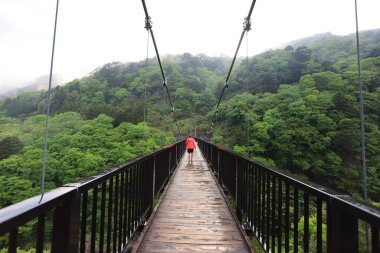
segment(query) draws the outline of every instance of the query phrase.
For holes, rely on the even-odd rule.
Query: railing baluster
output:
[[[131,235],[131,229],[132,217],[131,213],[132,201],[132,186],[131,188],[132,182],[131,171],[132,171],[130,166],[127,170],[128,186],[127,184],[128,193],[128,197],[127,214],[127,238],[129,242]]]
[[[146,163],[144,170],[145,170],[144,182],[145,196],[145,205],[144,209],[148,211],[148,212],[149,217],[152,210],[150,206],[150,200],[152,196],[152,192],[151,187],[153,182],[152,178],[153,172],[151,165],[151,160],[147,160]],[[176,165],[177,167],[177,164]]]
[[[139,181],[139,166],[136,166],[135,181],[135,223],[134,230],[136,230],[138,226],[139,216],[139,186],[140,188]],[[167,168],[166,165],[165,168]],[[168,173],[167,175],[169,175]]]
[[[142,219],[143,211],[143,205],[142,207],[143,201],[143,184],[142,177],[143,169],[141,163],[139,167],[138,180],[139,189],[138,194],[138,200],[139,202],[138,209],[139,207],[138,211],[139,215],[138,216],[138,225],[136,226],[139,226]],[[169,180],[170,176],[170,174],[169,172],[167,180]],[[169,167],[170,169],[170,166]]]
[[[133,166],[132,170],[133,172],[132,177],[133,175],[132,182],[132,186],[133,190],[132,191],[133,195],[132,198],[133,199],[132,204],[132,220],[131,225],[132,225],[131,229],[132,233],[135,229],[136,223],[136,212],[137,202],[136,191],[137,193],[136,186],[136,175],[137,173],[136,166]]]
[[[213,151],[212,153],[213,149],[213,148],[214,147],[210,146],[210,158],[208,162],[208,164],[212,164],[212,155]]]
[[[168,154],[169,152],[168,159],[168,174],[170,177],[171,173],[171,159],[172,153],[170,149],[169,148]]]
[[[141,167],[140,176],[140,187],[141,205],[140,203],[141,208],[140,213],[141,211],[140,220],[140,225],[142,221],[143,221],[146,209],[146,204],[145,206],[146,198],[146,193],[145,195],[146,190],[145,183],[147,175],[146,171],[147,171],[145,167],[145,163],[142,163]]]
[[[267,252],[271,251],[270,250],[270,225],[271,207],[270,200],[271,196],[270,185],[271,176],[267,171],[266,176],[266,181],[267,179],[266,186],[266,199],[267,197],[266,206],[267,209],[266,214],[266,236]]]
[[[241,194],[239,194],[241,186],[244,182],[242,181],[241,172],[241,168],[239,168],[239,165],[237,157],[235,160],[235,182],[235,194],[234,196],[236,204],[236,208],[235,212],[238,220],[241,224],[242,220],[241,207],[241,200],[240,202],[241,196]],[[241,179],[241,183],[240,181]]]
[[[299,208],[298,193],[298,189],[296,188],[294,188],[294,224],[294,230],[293,239],[294,237],[293,243],[294,249],[294,253],[298,253],[298,212]]]
[[[95,186],[93,190],[93,194],[92,209],[92,216],[91,237],[90,253],[95,253],[95,246],[97,227],[97,208],[98,186]]]
[[[106,189],[107,185],[106,182],[103,182],[102,185],[101,204],[100,223],[100,229],[99,234],[100,232],[99,239],[99,253],[103,253],[104,251],[104,244],[105,224],[104,219],[105,221],[105,211],[106,193]]]
[[[245,165],[246,176],[245,195],[245,203],[246,217],[248,222],[250,220],[251,212],[250,203],[252,198],[251,197],[251,192],[252,194],[251,187],[252,183],[251,181],[249,165],[248,161],[243,160]]]
[[[117,174],[115,178],[115,182],[114,199],[114,206],[113,223],[114,221],[113,228],[113,253],[116,253],[118,248],[117,246],[117,242],[118,236],[117,237],[118,227],[118,208],[119,190],[119,174]]]
[[[133,216],[134,198],[133,193],[134,195],[133,183],[134,185],[134,167],[130,167],[129,170],[129,176],[130,180],[129,189],[129,205],[128,210],[129,208],[128,215],[128,239],[130,239],[132,234],[133,228],[133,221],[134,223]]]
[[[123,244],[126,245],[127,243],[127,231],[128,213],[128,204],[129,206],[128,197],[129,194],[128,189],[129,180],[128,177],[128,170],[125,171],[125,175],[124,198],[124,208],[123,213],[124,217],[123,228]]]
[[[322,217],[322,200],[319,196],[317,199],[317,253],[322,253]]]
[[[123,215],[123,209],[124,191],[124,172],[121,172],[120,175],[121,175],[120,186],[120,198],[119,203],[120,201],[119,208],[119,215],[118,234],[118,252],[121,252],[121,248],[123,240],[122,239],[122,235]]]
[[[303,238],[304,244],[304,253],[309,253],[309,194],[306,192],[304,192],[304,234]]]
[[[261,224],[260,220],[261,214],[261,176],[261,170],[256,166],[255,165],[256,173],[256,180],[257,184],[256,189],[256,207],[255,224],[255,228],[257,225],[256,231],[256,233],[258,236],[259,239],[261,235]]]
[[[36,253],[43,253],[44,242],[45,230],[45,214],[43,214],[38,217],[37,240],[36,245]]]
[[[279,179],[278,192],[278,230],[277,237],[278,243],[277,243],[278,248],[278,252],[282,252],[282,183],[281,179]],[[274,250],[273,252],[275,252]]]
[[[290,184],[286,183],[286,187],[285,212],[285,253],[289,253],[289,242],[290,224],[289,218],[290,202],[290,192],[289,185]]]
[[[8,253],[15,253],[17,252],[18,238],[18,228],[14,229],[14,230],[10,232],[9,237],[9,246]]]
[[[179,151],[178,153],[179,148],[178,145],[175,145],[175,156],[176,166],[178,163],[179,158],[178,160],[179,155]]]
[[[141,195],[142,201],[141,207],[142,205],[142,214],[144,214],[146,210],[147,206],[147,194],[146,194],[148,186],[147,182],[149,182],[149,180],[146,166],[146,162],[145,162],[143,163],[142,164],[141,181],[142,186],[146,185],[145,186],[147,187],[141,187],[142,191]],[[175,156],[174,154],[173,152],[173,156]]]
[[[256,166],[252,164],[253,171],[254,177],[254,195],[253,208],[254,212],[253,215],[253,219],[254,233],[257,234],[257,224],[258,226],[257,220],[258,214],[259,216],[258,209],[258,203],[257,205],[258,200],[257,195],[258,197],[258,183],[257,168]]]
[[[85,253],[86,245],[86,237],[87,219],[87,211],[88,197],[88,193],[89,192],[85,191],[82,196],[82,208],[81,223],[81,227],[80,246],[80,251],[81,253]]]
[[[243,214],[245,217],[248,216],[247,209],[247,196],[248,190],[247,192],[248,184],[248,179],[247,172],[248,170],[246,166],[246,162],[239,159],[239,161],[241,165],[243,170],[242,172],[243,182],[244,182],[242,186],[242,206]]]
[[[112,231],[112,218],[113,192],[113,177],[111,177],[109,181],[108,198],[109,198],[108,203],[108,208],[107,221],[108,219],[107,226],[107,248],[106,252],[108,253],[111,252]]]
[[[265,185],[266,185],[265,173],[266,172],[262,171],[262,187],[261,194],[262,192],[261,201],[262,201],[261,210],[262,213],[260,214],[262,215],[261,222],[261,229],[262,243],[264,246],[265,242],[265,220],[266,204],[265,206],[266,197],[265,193],[266,189]]]
[[[218,166],[217,171],[218,181],[220,184],[220,150],[219,149],[217,150],[218,154]]]
[[[272,239],[271,244],[271,251],[274,252],[275,252],[276,240],[276,236],[275,232],[276,230],[275,225],[276,225],[275,221],[276,203],[276,198],[275,194],[276,190],[276,181],[275,177],[272,177],[272,212],[271,219],[272,223],[271,232]]]
[[[247,164],[249,171],[248,176],[249,174],[249,204],[248,209],[250,210],[249,215],[249,224],[252,229],[253,223],[254,211],[255,207],[254,196],[255,192],[254,191],[255,187],[255,183],[254,170],[252,165],[248,160]]]
[[[140,216],[140,166],[136,166],[136,202],[136,210],[135,215],[136,213],[135,220],[135,229],[137,229],[139,224]],[[167,175],[169,176],[170,175],[169,172],[168,174],[169,170],[167,170]],[[169,165],[169,160],[167,160],[167,165]],[[165,168],[168,168],[170,166],[165,166]]]

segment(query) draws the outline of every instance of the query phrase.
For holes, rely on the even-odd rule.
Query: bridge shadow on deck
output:
[[[188,162],[187,153],[182,159],[180,164],[172,178],[159,206],[149,222],[137,246],[133,252],[158,252],[162,253],[169,252],[252,252],[244,236],[239,228],[226,203],[205,160],[198,148],[194,154],[194,158],[192,163]]]

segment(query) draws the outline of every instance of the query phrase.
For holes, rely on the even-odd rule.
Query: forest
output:
[[[363,198],[363,178],[361,165],[360,126],[356,50],[354,35],[342,36],[323,34],[291,42],[286,48],[270,50],[248,59],[240,58],[231,76],[227,94],[223,99],[212,134],[211,141],[274,169],[280,169],[305,180],[315,182],[353,196],[359,200]],[[177,135],[168,100],[164,91],[156,57],[145,61],[130,63],[113,62],[100,67],[87,76],[54,88],[51,101],[46,181],[46,188],[50,189],[123,163],[127,160],[176,141]],[[0,208],[40,193],[43,137],[47,99],[47,91],[23,92],[15,97],[0,97]],[[170,55],[163,57],[163,65],[182,134],[192,133],[201,136],[207,132],[231,59],[227,57],[210,57],[203,54],[195,55],[185,53],[181,55]],[[371,205],[380,206],[380,29],[361,32],[362,77],[364,89],[366,150],[367,155],[368,191]],[[144,107],[146,107],[146,116],[144,121]]]

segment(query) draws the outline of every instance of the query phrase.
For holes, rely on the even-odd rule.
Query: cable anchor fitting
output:
[[[244,31],[248,32],[249,31],[251,30],[251,19],[247,17],[244,19],[243,27]]]
[[[224,86],[226,88],[228,88],[229,87],[228,82],[229,81],[225,81]]]
[[[145,18],[145,24],[144,28],[148,30],[150,30],[152,28],[152,24],[151,17],[149,16]]]
[[[167,87],[167,82],[166,78],[163,82],[163,86],[166,87]]]

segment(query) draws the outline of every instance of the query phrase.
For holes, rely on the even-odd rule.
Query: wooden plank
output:
[[[207,164],[198,150],[196,150],[194,156],[193,164],[188,164],[186,159],[182,159],[179,167],[175,173],[155,214],[153,219],[146,228],[135,252],[158,252],[162,253],[173,252],[252,252],[229,209],[215,181]]]
[[[153,242],[147,241],[143,242],[139,248],[138,252],[151,253],[166,253],[179,252],[183,253],[198,252],[205,252],[209,253],[218,252],[249,252],[244,244],[234,245],[227,245],[211,244],[207,245],[191,244],[171,243],[159,242]]]
[[[165,242],[170,243],[172,242],[186,244],[204,244],[209,245],[211,241],[216,244],[228,244],[226,245],[235,244],[241,244],[243,239],[239,236],[232,236],[226,235],[222,236],[216,235],[207,235],[185,234],[177,234],[177,235],[162,233],[150,232],[145,235],[149,237],[149,242]]]
[[[206,219],[212,221],[212,220],[223,221],[230,221],[234,222],[234,220],[229,218],[230,217],[225,217],[227,213],[222,214],[218,213],[213,214],[203,213],[205,214],[195,213],[197,214],[191,213],[190,213],[170,212],[166,214],[163,213],[156,216],[156,219],[166,219],[164,218],[171,219],[184,219],[192,221],[195,220],[202,220]]]
[[[152,226],[151,230],[152,230],[157,233],[174,234],[191,234],[202,235],[206,235],[225,236],[223,235],[236,236],[241,234],[236,231],[231,229],[230,229],[222,227],[218,228],[211,228],[207,226],[201,226],[197,227],[193,226],[175,226],[171,225],[169,226]]]

